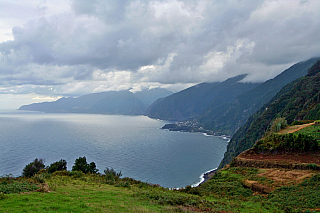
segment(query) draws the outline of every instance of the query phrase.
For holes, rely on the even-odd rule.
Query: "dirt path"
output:
[[[312,123],[311,123],[300,125],[290,126],[278,132],[278,134],[286,134],[293,133],[300,130],[304,128],[315,124],[315,122]]]

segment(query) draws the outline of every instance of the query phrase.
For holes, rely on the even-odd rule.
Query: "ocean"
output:
[[[123,177],[129,177],[170,188],[192,185],[199,183],[201,174],[207,171],[217,168],[226,150],[228,140],[224,138],[206,135],[199,133],[173,132],[162,130],[161,127],[168,122],[149,118],[144,116],[104,115],[92,114],[46,113],[11,110],[0,110],[0,176],[11,175],[20,176],[24,167],[36,158],[41,158],[45,160],[45,165],[48,166],[52,163],[63,159],[67,161],[68,170],[72,169],[75,159],[85,156],[88,163],[95,162],[101,174],[106,167],[122,172]]]

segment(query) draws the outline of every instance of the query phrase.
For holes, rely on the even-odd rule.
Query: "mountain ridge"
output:
[[[235,100],[224,109],[219,110],[214,106],[210,106],[196,119],[200,124],[204,128],[210,130],[214,132],[219,132],[222,134],[233,135],[246,121],[253,113],[257,111],[265,104],[269,101],[287,84],[302,76],[306,75],[308,70],[319,58],[311,58],[311,59],[297,63],[285,70],[274,78],[270,79],[254,88],[241,94],[235,98]]]
[[[205,83],[201,83],[194,86],[173,94],[163,99],[157,101],[150,106],[146,111],[146,115],[151,118],[155,118],[163,120],[180,121],[185,120],[192,119],[198,116],[202,113],[205,108],[213,102],[217,105],[222,106],[230,102],[238,95],[255,87],[259,85],[259,83],[241,83],[240,81],[244,79],[248,75],[244,74],[245,75],[239,75],[228,79],[222,82]]]
[[[111,114],[134,115],[143,115],[150,102],[157,100],[157,99],[171,94],[173,93],[165,89],[156,88],[146,91],[141,91],[133,93],[128,90],[116,91],[112,91],[96,93],[87,94],[76,98],[70,97],[64,97],[56,101],[52,102],[48,102],[36,103],[28,105],[24,105],[19,108],[19,110],[25,110],[46,112],[53,113],[83,113],[106,114]]]
[[[288,84],[284,87],[266,104],[250,117],[247,121],[234,135],[227,146],[227,150],[219,166],[220,169],[231,161],[231,160],[242,152],[252,147],[258,139],[260,139],[266,132],[270,126],[271,122],[276,118],[282,117],[286,119],[289,124],[296,120],[316,120],[320,119],[320,59],[313,66],[308,69],[307,75],[296,80]]]

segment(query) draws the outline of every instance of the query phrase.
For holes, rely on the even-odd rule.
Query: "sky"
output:
[[[136,91],[160,87],[166,88],[175,92],[199,83],[221,81],[240,74],[248,74],[244,81],[249,82],[263,82],[274,77],[295,63],[320,55],[320,0],[161,0],[155,1],[133,0],[0,0],[0,109],[15,109],[22,105],[35,102],[52,101],[64,96],[79,96],[85,94],[104,91],[129,89]]]

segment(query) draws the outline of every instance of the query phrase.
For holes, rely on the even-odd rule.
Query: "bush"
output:
[[[24,167],[22,175],[25,177],[31,177],[35,174],[42,169],[44,169],[45,168],[44,161],[43,159],[37,159],[37,157],[34,161],[25,166],[25,169]]]
[[[287,122],[285,118],[276,118],[273,122],[271,128],[271,132],[278,132],[282,129],[286,128],[288,126]]]
[[[94,162],[92,162],[89,164],[87,163],[85,155],[84,157],[79,157],[79,158],[75,160],[74,166],[72,167],[72,171],[80,171],[86,174],[86,173],[90,173],[95,174],[100,170],[96,169],[96,166]]]
[[[45,178],[47,177],[45,173],[41,174],[34,174],[36,175],[32,178],[37,182],[40,183],[44,183],[45,182]]]
[[[22,182],[16,181],[14,181],[11,183],[4,182],[0,183],[0,195],[2,192],[2,196],[4,194],[18,193],[32,191],[36,190],[39,188],[36,184],[32,183]]]
[[[84,173],[81,171],[73,171],[69,172],[69,174],[71,177],[80,178],[84,176]]]
[[[202,195],[201,190],[200,191],[199,187],[193,187],[189,185],[187,186],[183,189],[179,190],[181,191],[189,194],[199,195]]]
[[[0,200],[2,200],[6,198],[5,194],[2,192],[0,192]]]
[[[288,207],[295,211],[291,212],[304,212],[303,210],[309,209],[313,209],[315,210],[319,208],[320,204],[319,194],[320,188],[320,175],[316,174],[310,178],[305,180],[301,183],[297,185],[293,185],[279,188],[274,191],[275,192],[270,193],[268,197],[269,201],[275,204],[281,208],[288,212]]]
[[[50,165],[48,168],[48,173],[53,173],[57,171],[60,171],[67,170],[67,162],[65,160],[61,159],[60,161],[55,162],[51,164]]]
[[[123,175],[122,174],[120,170],[118,173],[112,168],[111,169],[107,168],[106,169],[105,171],[104,169],[105,176],[106,174],[106,179],[111,179],[109,178],[115,177],[119,178]]]
[[[282,135],[276,134],[271,134],[264,138],[265,139],[261,139],[254,145],[253,149],[258,152],[275,152],[273,151],[282,152],[312,152],[317,151],[319,150],[319,146],[317,141],[311,136],[303,134],[300,134],[296,135],[291,133],[289,134]]]
[[[125,182],[127,181],[123,182],[120,182],[116,184],[115,183],[115,187],[119,187],[130,188],[130,186],[129,182]]]
[[[310,169],[315,170],[319,170],[319,166],[318,165],[314,163],[309,163],[311,164],[307,164],[307,167]]]
[[[74,172],[70,172],[66,170],[62,170],[60,171],[54,171],[56,172],[52,173],[52,176],[73,176],[70,174]]]
[[[312,120],[296,120],[290,124],[293,126],[296,125],[301,125],[311,123],[315,121]]]

